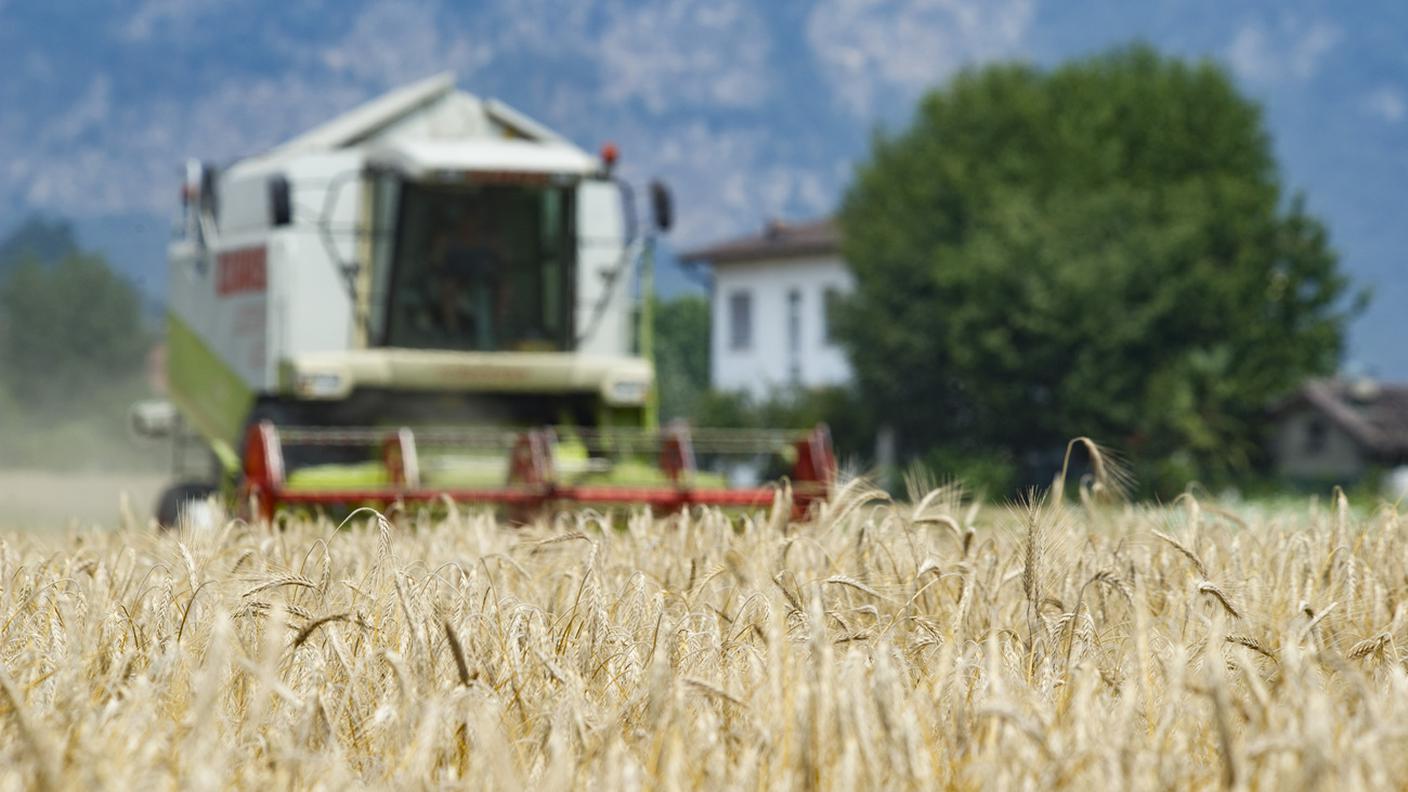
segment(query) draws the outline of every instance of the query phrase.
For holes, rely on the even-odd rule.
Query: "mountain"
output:
[[[903,125],[918,94],[970,64],[1016,58],[1047,65],[1139,39],[1189,58],[1211,58],[1229,67],[1246,92],[1260,101],[1283,168],[1287,196],[1304,191],[1310,209],[1327,220],[1348,272],[1376,294],[1371,309],[1352,329],[1350,356],[1356,366],[1386,377],[1408,378],[1408,347],[1396,341],[1408,327],[1397,307],[1408,302],[1408,284],[1398,252],[1408,248],[1408,225],[1397,220],[1408,189],[1408,6],[1387,2],[1156,0],[1138,4],[1112,0],[825,0],[760,3],[743,0],[485,0],[474,2],[371,0],[132,1],[101,4],[0,2],[0,148],[0,236],[36,210],[72,218],[82,246],[101,249],[144,290],[161,293],[163,251],[183,163],[188,156],[221,163],[260,150],[391,87],[446,69],[457,71],[461,88],[502,99],[593,149],[610,139],[622,150],[621,174],[639,184],[658,176],[674,186],[680,224],[665,246],[676,249],[755,229],[771,217],[808,218],[831,212],[873,130]],[[696,288],[665,255],[659,276],[662,291]]]

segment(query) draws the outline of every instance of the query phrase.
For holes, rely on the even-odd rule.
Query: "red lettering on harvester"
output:
[[[223,297],[246,292],[264,292],[267,287],[266,249],[262,247],[253,247],[225,252],[218,255],[216,271],[216,290],[218,295]]]

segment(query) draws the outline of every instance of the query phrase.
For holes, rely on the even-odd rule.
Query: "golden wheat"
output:
[[[343,529],[327,521],[286,520],[277,529],[233,521],[218,529],[165,534],[133,528],[57,536],[0,534],[0,788],[592,788],[962,789],[1375,788],[1408,786],[1408,674],[1399,651],[1408,602],[1408,523],[1391,508],[1358,513],[1337,497],[1331,509],[1235,510],[1186,497],[1165,510],[1119,504],[1100,481],[1082,498],[1033,497],[1013,510],[972,504],[953,485],[894,504],[857,484],[809,521],[703,511],[664,517],[567,512],[524,528],[508,528],[487,514],[357,514]],[[1166,531],[1181,513],[1191,514],[1187,544]]]

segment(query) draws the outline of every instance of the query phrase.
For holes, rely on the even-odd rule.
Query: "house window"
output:
[[[787,295],[787,331],[789,374],[790,382],[794,385],[799,385],[801,381],[801,326],[802,296],[800,290],[795,288],[790,290]]]
[[[746,350],[752,346],[752,304],[751,293],[744,291],[737,291],[730,295],[728,303],[729,314],[728,318],[729,336],[729,348],[735,350]]]
[[[1305,429],[1303,450],[1305,454],[1317,455],[1325,451],[1328,430],[1324,421],[1316,416],[1306,422]]]
[[[826,287],[823,292],[823,339],[825,343],[832,344],[836,342],[835,329],[835,323],[837,312],[842,295],[840,289],[833,287]]]

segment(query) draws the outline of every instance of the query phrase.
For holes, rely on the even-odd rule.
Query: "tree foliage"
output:
[[[668,419],[692,416],[696,401],[709,385],[709,364],[710,308],[707,299],[697,296],[681,296],[670,300],[657,302],[654,314],[655,362],[662,417]]]
[[[79,250],[72,225],[67,220],[36,215],[27,219],[7,234],[0,242],[0,278],[4,277],[7,272],[28,261],[50,264],[78,254]]]
[[[155,339],[143,317],[141,297],[133,286],[110,269],[100,257],[77,253],[66,223],[25,224],[0,245],[0,466],[31,466],[66,469],[121,466],[126,469],[153,465],[157,448],[135,445],[127,432],[125,414],[132,401],[148,394],[144,374],[145,354]]]
[[[877,137],[843,204],[844,251],[857,276],[858,290],[842,312],[839,330],[854,363],[860,387],[878,412],[894,422],[910,453],[941,445],[1004,450],[1018,460],[1037,460],[1073,435],[1088,434],[1122,445],[1138,458],[1176,461],[1187,471],[1213,478],[1255,462],[1260,418],[1270,399],[1311,375],[1331,372],[1338,362],[1347,318],[1346,284],[1322,223],[1307,213],[1299,196],[1286,201],[1259,108],[1238,93],[1223,70],[1208,62],[1189,64],[1136,46],[1046,71],[1023,65],[1001,65],[967,72],[923,98],[908,129]]]
[[[15,268],[0,285],[0,320],[5,325],[0,340],[0,358],[9,390],[20,403],[32,408],[63,407],[140,373],[152,339],[142,322],[140,297],[134,288],[95,257],[72,256],[49,268],[32,261]]]

